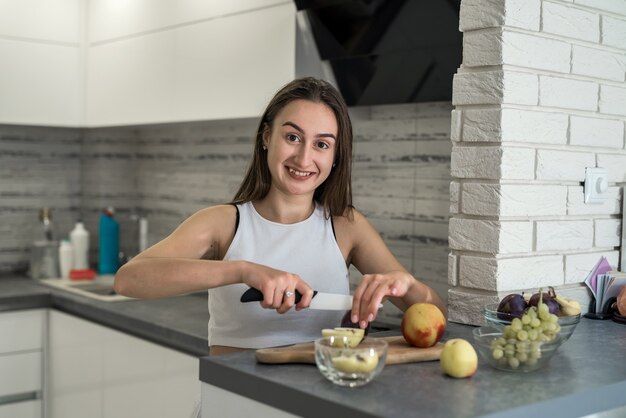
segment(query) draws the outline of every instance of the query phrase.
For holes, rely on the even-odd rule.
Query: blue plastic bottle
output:
[[[109,207],[101,213],[99,223],[99,247],[98,274],[115,274],[119,267],[119,223],[113,218],[114,212],[113,208]]]

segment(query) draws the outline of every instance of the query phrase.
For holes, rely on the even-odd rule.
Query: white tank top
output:
[[[349,282],[347,266],[334,236],[331,220],[325,218],[323,208],[318,205],[312,215],[304,221],[293,224],[282,224],[269,221],[258,213],[251,202],[238,205],[240,217],[238,227],[224,260],[246,260],[299,275],[305,281],[315,290],[322,292],[349,294]],[[208,336],[209,346],[220,345],[247,348],[260,348],[284,345],[313,340],[321,336],[320,329],[339,326],[345,311],[318,310],[306,309],[299,311],[292,309],[284,314],[278,314],[275,310],[262,308],[258,302],[240,303],[240,297],[249,287],[244,284],[233,284],[209,290],[209,313]]]

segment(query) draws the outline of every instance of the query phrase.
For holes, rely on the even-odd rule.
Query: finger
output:
[[[277,309],[282,305],[284,296],[285,290],[278,288],[278,287],[274,289],[273,303],[271,305],[272,308]]]
[[[283,298],[283,302],[279,308],[277,310],[278,313],[282,314],[288,311],[294,305],[295,301],[295,291],[296,290],[292,289],[291,290],[287,289],[284,294]]]
[[[265,286],[260,289],[263,294],[263,301],[261,301],[261,306],[265,308],[271,307],[273,303],[274,295],[274,288],[267,286]]]
[[[370,275],[364,275],[361,280],[361,281],[355,290],[353,295],[353,299],[351,319],[352,322],[355,323],[359,322],[361,301],[363,296],[363,294],[369,283],[370,279]]]
[[[361,300],[360,309],[359,324],[361,328],[366,328],[368,323],[374,320],[375,314],[371,312],[372,299],[375,293],[381,285],[373,279],[365,290]]]
[[[297,284],[296,289],[302,296],[300,300],[296,306],[296,310],[300,310],[303,309],[308,308],[312,300],[314,292],[312,288],[302,281]]]

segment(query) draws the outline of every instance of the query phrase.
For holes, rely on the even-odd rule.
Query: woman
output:
[[[411,276],[393,256],[379,235],[360,212],[352,207],[351,178],[352,127],[346,106],[338,91],[327,82],[305,77],[287,84],[272,99],[262,117],[257,132],[252,162],[233,202],[200,210],[181,224],[171,235],[134,258],[119,270],[115,279],[115,292],[137,298],[159,298],[209,289],[209,343],[212,355],[243,348],[257,348],[309,341],[319,336],[321,329],[339,325],[343,312],[304,309],[310,305],[314,291],[349,294],[348,266],[352,264],[364,275],[354,294],[351,320],[363,328],[376,318],[379,303],[387,299],[403,310],[415,302],[434,302],[445,314],[445,306],[436,292]],[[263,301],[259,303],[240,303],[239,298],[250,286],[263,292]],[[297,290],[303,296],[296,305],[294,295]]]

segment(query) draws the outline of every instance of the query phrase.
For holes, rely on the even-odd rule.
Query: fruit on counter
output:
[[[581,314],[581,305],[577,300],[565,297],[561,295],[558,295],[555,293],[553,288],[550,289],[554,294],[553,298],[558,304],[560,308],[560,316],[573,316]]]
[[[443,314],[439,308],[433,304],[429,303],[415,303],[406,310],[403,316],[401,326],[404,339],[410,344],[417,347],[424,348],[434,346],[442,337],[446,327],[446,320]]]
[[[523,294],[509,294],[502,299],[498,306],[497,310],[498,312],[508,314],[514,317],[521,317],[527,308],[528,306]],[[499,319],[508,319],[504,316]]]
[[[540,291],[532,295],[529,301],[529,306],[537,306],[541,301],[548,306],[549,312],[556,315],[560,315],[560,308],[558,302],[554,298],[555,294],[554,289],[551,287],[549,292],[547,293]]]
[[[520,318],[532,306],[537,307],[540,300],[548,306],[549,312],[558,316],[574,316],[581,313],[581,306],[579,302],[573,299],[558,295],[553,287],[549,287],[549,292],[542,292],[542,290],[530,296],[523,294],[510,294],[504,297],[500,302],[497,309],[497,313],[508,314],[506,315],[498,315],[499,318],[505,320],[510,319],[510,316]]]
[[[540,346],[542,341],[550,341],[557,337],[560,330],[557,315],[550,313],[548,305],[543,303],[541,295],[537,306],[532,306],[519,318],[514,318],[509,325],[505,326],[502,337],[494,339],[491,344],[492,357],[502,365],[515,369],[524,364],[534,365],[541,356]]]
[[[328,337],[332,336],[336,337],[333,341],[332,345],[335,347],[342,347],[353,348],[357,346],[363,340],[364,336],[364,330],[359,328],[337,327],[333,329],[322,329],[321,333],[323,337]]]
[[[623,286],[620,292],[617,297],[616,306],[619,314],[623,316],[626,316],[626,286]]]
[[[351,319],[351,315],[352,311],[350,310],[346,312],[346,313],[342,318],[340,327],[347,328],[360,328],[358,322],[357,323],[353,323]],[[370,328],[370,323],[368,323],[368,324],[364,331],[365,331],[364,335],[367,336],[369,332]]]
[[[448,375],[455,378],[463,378],[472,376],[476,372],[478,365],[478,359],[477,354],[473,346],[467,340],[456,338],[447,341],[444,345],[440,359],[440,365],[443,371]]]
[[[378,360],[378,355],[373,349],[366,353],[343,355],[332,358],[333,366],[339,371],[347,373],[368,373],[372,371],[377,367],[379,359]]]

